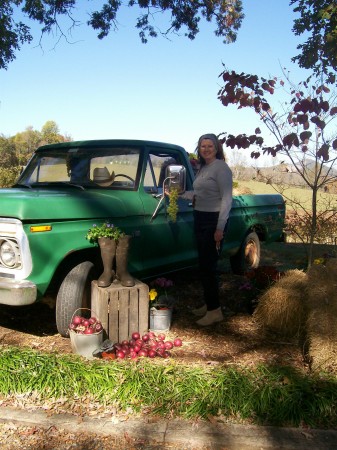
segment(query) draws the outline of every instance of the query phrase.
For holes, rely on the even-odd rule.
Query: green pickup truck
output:
[[[71,316],[77,308],[90,306],[90,282],[98,277],[102,270],[102,265],[99,248],[86,239],[87,230],[94,225],[108,221],[132,236],[129,258],[129,271],[139,279],[145,279],[196,265],[197,256],[194,242],[192,204],[181,195],[178,201],[179,210],[176,221],[171,221],[167,213],[168,198],[163,195],[163,181],[179,186],[180,192],[192,189],[194,174],[187,152],[180,146],[151,141],[129,140],[98,140],[71,142],[48,145],[38,148],[14,186],[7,189],[0,189],[0,303],[14,306],[29,305],[49,294],[56,296],[56,324],[61,335],[65,336]],[[260,241],[273,242],[282,236],[285,211],[285,205],[281,195],[244,195],[234,197],[223,255],[230,258],[231,266],[234,272],[241,273],[249,267],[257,267],[260,259]]]

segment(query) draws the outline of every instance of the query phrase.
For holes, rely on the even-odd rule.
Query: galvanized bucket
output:
[[[151,308],[150,311],[150,330],[153,331],[167,331],[170,329],[172,320],[172,308],[161,309]]]
[[[97,333],[89,334],[80,334],[75,331],[70,329],[69,334],[71,343],[71,347],[73,352],[82,356],[88,359],[94,359],[93,352],[98,349],[101,345],[103,341],[103,329]],[[91,315],[92,315],[98,319],[96,315],[88,308],[80,308],[75,311],[72,317],[74,317],[78,311],[83,310],[90,311]]]

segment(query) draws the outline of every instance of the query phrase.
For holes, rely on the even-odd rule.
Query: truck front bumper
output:
[[[21,280],[22,281],[8,279],[4,278],[0,278],[0,304],[4,304],[14,306],[22,306],[31,304],[35,302],[37,297],[37,289],[35,284],[29,281]]]

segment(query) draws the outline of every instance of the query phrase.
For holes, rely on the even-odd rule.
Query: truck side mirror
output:
[[[172,164],[167,166],[165,170],[165,179],[163,183],[163,191],[161,195],[161,198],[151,218],[151,222],[155,218],[159,209],[161,205],[165,200],[165,192],[166,188],[169,190],[173,188],[177,188],[179,194],[183,194],[186,189],[186,168],[181,165],[176,165]]]
[[[186,169],[184,166],[180,165],[170,165],[166,167],[165,178],[166,183],[167,181],[167,186],[169,190],[173,188],[177,188],[179,194],[183,194],[185,192],[186,188]]]

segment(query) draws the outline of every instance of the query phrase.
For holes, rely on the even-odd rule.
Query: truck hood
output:
[[[132,214],[142,214],[141,205],[140,201],[135,201],[135,193],[128,191],[109,191],[105,192],[90,190],[79,190],[70,188],[62,189],[41,189],[11,188],[11,189],[0,189],[0,217],[16,218],[23,221],[47,220],[48,221],[61,219],[65,220],[78,219],[103,218],[108,216],[115,217],[122,217]],[[132,202],[126,200],[129,198],[133,198]]]

